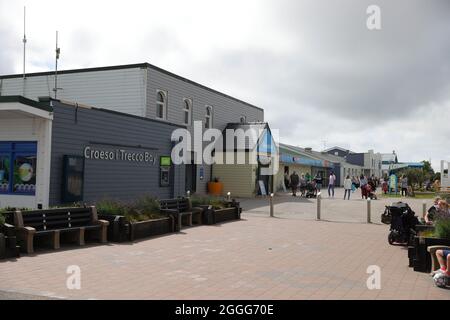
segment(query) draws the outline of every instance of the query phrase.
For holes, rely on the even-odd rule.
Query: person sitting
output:
[[[429,225],[433,224],[434,217],[438,208],[439,202],[441,199],[440,197],[436,197],[433,204],[427,211],[423,217],[424,222]]]
[[[436,250],[436,255],[438,262],[439,260],[440,269],[434,272],[434,274],[438,273],[442,273],[448,278],[450,278],[450,250]]]

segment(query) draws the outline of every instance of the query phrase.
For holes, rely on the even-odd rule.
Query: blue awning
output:
[[[283,163],[288,163],[304,165],[308,166],[321,167],[328,167],[333,168],[334,166],[333,164],[327,161],[313,159],[296,156],[289,154],[281,154],[280,157],[280,161]]]

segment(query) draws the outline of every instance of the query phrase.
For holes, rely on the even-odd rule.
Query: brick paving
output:
[[[0,262],[0,291],[12,292],[16,295],[53,297],[71,299],[333,299],[450,299],[450,290],[436,288],[429,275],[415,272],[408,267],[407,251],[403,247],[387,245],[388,225],[356,223],[352,219],[354,212],[344,216],[350,209],[335,213],[336,220],[347,220],[354,223],[319,221],[294,216],[301,205],[292,201],[290,205],[283,204],[288,213],[277,212],[277,217],[271,218],[261,210],[252,209],[243,215],[243,220],[212,226],[202,226],[184,229],[179,233],[122,244],[94,245],[57,251],[39,252],[33,256],[23,256],[19,259]],[[78,265],[81,269],[81,290],[69,290],[66,286],[66,268],[70,265]],[[365,284],[369,276],[366,272],[369,265],[378,265],[381,269],[381,290],[369,290]],[[254,207],[256,200],[245,200],[243,206]],[[334,199],[337,208],[343,200]],[[262,208],[266,200],[262,199],[258,208]]]

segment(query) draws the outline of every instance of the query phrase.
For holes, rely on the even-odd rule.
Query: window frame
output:
[[[158,89],[157,91],[156,89],[156,119],[163,120],[167,120],[168,99],[168,95],[167,91]],[[159,117],[159,109],[158,111],[159,106],[162,106],[162,111],[163,117]],[[158,100],[160,93],[162,96],[164,101],[162,102]]]
[[[184,98],[183,101],[183,124],[189,126],[193,125],[192,124],[193,104],[193,99],[191,98]],[[188,115],[188,123],[186,123],[186,112]],[[185,107],[188,106],[188,109]]]

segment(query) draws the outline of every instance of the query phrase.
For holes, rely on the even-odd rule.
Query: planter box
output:
[[[3,233],[0,233],[0,259],[2,259],[6,258],[6,244],[5,237]]]
[[[130,224],[127,219],[123,216],[118,215],[114,215],[98,214],[99,219],[100,219],[109,221],[109,225],[107,231],[108,241],[119,242],[130,241]]]
[[[14,258],[20,256],[20,246],[17,245],[17,243],[15,227],[11,225],[6,224],[1,226],[0,227],[0,259],[5,258]]]
[[[129,222],[124,216],[114,215],[99,215],[99,219],[104,219],[110,222],[108,229],[108,241],[119,242],[132,241],[137,239],[159,235],[174,232],[173,218],[172,217],[136,222]]]
[[[410,264],[414,269],[414,271],[423,272],[431,272],[431,259],[430,254],[426,251],[429,246],[441,245],[450,246],[450,239],[445,239],[426,237],[415,237],[414,240],[413,247],[408,248],[408,255],[410,260]]]
[[[227,208],[219,209],[214,209],[207,205],[198,206],[204,209],[202,218],[203,224],[210,225],[227,221],[235,220],[239,220],[241,218],[241,214],[242,210],[238,202],[232,201],[227,202]]]
[[[172,217],[163,218],[159,219],[151,220],[136,222],[130,222],[130,241],[137,239],[154,236],[165,234],[169,233],[174,232],[174,221]]]

